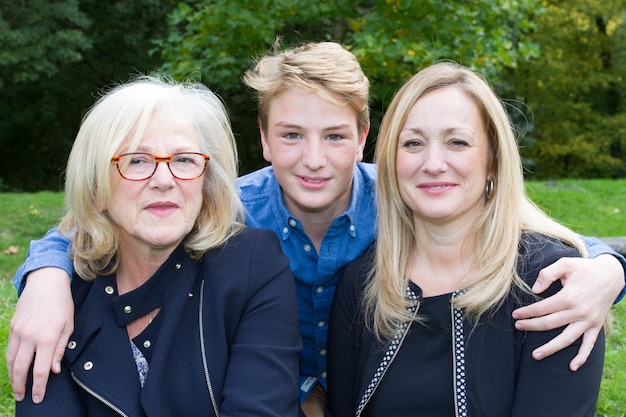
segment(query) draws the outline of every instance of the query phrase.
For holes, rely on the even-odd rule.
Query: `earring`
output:
[[[493,180],[489,178],[486,183],[485,188],[485,199],[486,203],[491,197],[493,193],[494,185],[494,184]]]

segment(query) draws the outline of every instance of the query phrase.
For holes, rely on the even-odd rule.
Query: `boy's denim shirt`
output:
[[[372,244],[375,236],[376,214],[374,193],[376,170],[373,164],[358,163],[353,178],[351,202],[346,212],[334,219],[322,242],[319,253],[315,249],[312,242],[306,234],[299,219],[295,218],[284,205],[281,189],[270,166],[241,177],[238,181],[240,195],[246,211],[246,224],[252,227],[271,229],[279,238],[284,252],[290,260],[290,267],[296,280],[299,315],[299,328],[303,342],[300,367],[300,399],[304,399],[318,382],[326,390],[326,356],[328,323],[331,305],[336,285],[345,265],[354,260]]]

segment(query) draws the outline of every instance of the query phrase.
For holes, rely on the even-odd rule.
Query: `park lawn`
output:
[[[36,193],[0,193],[0,279],[10,279],[17,268],[25,258],[30,240],[39,238],[44,235],[47,230],[58,222],[63,212],[63,194],[58,192],[40,192]]]
[[[543,209],[552,216],[579,233],[595,237],[626,236],[626,180],[560,180],[551,182],[530,181],[526,184],[529,196]],[[6,307],[0,310],[0,351],[5,353],[10,321],[17,295],[9,281],[25,257],[29,241],[40,237],[52,226],[56,224],[63,211],[63,193],[41,192],[37,193],[0,193],[0,304]],[[626,417],[626,374],[624,367],[626,360],[626,300],[613,308],[614,323],[613,330],[607,341],[603,380],[597,409],[598,417]],[[14,416],[14,405],[8,380],[5,361],[0,360],[0,417]]]

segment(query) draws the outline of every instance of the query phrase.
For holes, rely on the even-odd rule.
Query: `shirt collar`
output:
[[[172,276],[180,270],[185,262],[192,260],[187,255],[182,242],[161,266],[153,276],[148,279],[143,285],[129,292],[122,295],[118,295],[116,285],[110,285],[104,290],[113,295],[113,305],[117,324],[123,326],[141,317],[155,309],[162,306],[164,295],[170,291],[172,285],[177,285],[180,281]]]

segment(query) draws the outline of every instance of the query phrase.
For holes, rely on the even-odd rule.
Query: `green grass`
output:
[[[615,236],[626,236],[626,180],[560,180],[553,182],[527,182],[527,190],[532,199],[548,213],[577,232],[590,236],[602,237]],[[6,307],[0,311],[0,351],[5,353],[10,319],[16,300],[15,292],[9,280],[25,257],[29,241],[40,237],[52,226],[57,223],[62,212],[63,198],[61,193],[44,192],[29,194],[0,194],[0,303]],[[613,332],[607,340],[603,380],[597,410],[599,417],[626,417],[626,373],[624,369],[626,354],[626,300],[613,308],[614,320]],[[0,417],[8,417],[14,415],[14,405],[8,380],[5,361],[0,359]],[[17,247],[17,252],[12,254],[11,247]]]
[[[626,236],[626,180],[562,180],[550,182],[527,182],[527,192],[534,202],[550,215],[573,230],[588,236],[604,237],[617,236]]]
[[[57,223],[63,211],[63,193],[47,192],[23,194],[0,193],[0,278],[5,279],[11,278],[17,268],[25,258],[30,240],[40,238],[53,225]],[[12,248],[17,250],[13,253]]]
[[[14,289],[9,280],[0,279],[0,305],[6,306],[0,310],[0,350],[2,353],[6,352],[10,319],[15,306],[16,296]],[[0,360],[0,416],[5,417],[14,416],[14,404],[12,392],[8,380],[6,362],[3,356]]]

